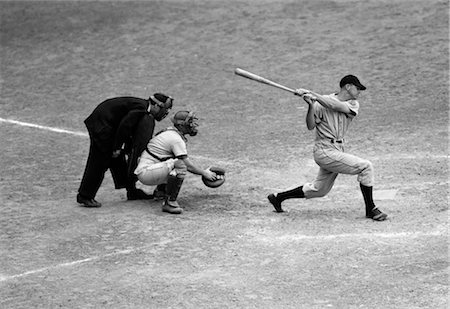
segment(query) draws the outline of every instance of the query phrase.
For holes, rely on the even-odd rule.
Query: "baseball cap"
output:
[[[357,87],[361,90],[366,90],[366,87],[360,83],[359,79],[356,76],[352,75],[347,75],[343,77],[340,82],[340,86],[341,88],[347,84],[351,84],[356,86]]]
[[[173,100],[173,98],[164,94],[160,93],[156,93],[151,96],[150,96],[149,100],[150,100],[157,105],[164,108],[168,109],[172,108]]]

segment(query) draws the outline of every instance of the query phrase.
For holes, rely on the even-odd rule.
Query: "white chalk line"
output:
[[[84,137],[88,137],[90,136],[86,133],[78,131],[74,131],[58,128],[40,125],[31,123],[25,122],[9,119],[1,118],[0,116],[0,122],[3,122],[17,125],[25,127],[37,128],[38,129],[45,130],[58,133],[62,133],[77,136]],[[214,162],[228,165],[233,164],[232,162],[220,160],[218,159],[214,161]],[[202,160],[215,160],[209,157],[205,157],[196,155],[195,158]]]
[[[31,123],[23,122],[10,119],[8,119],[0,118],[0,122],[4,122],[21,126],[28,127],[36,128],[40,129],[54,132],[59,133],[63,133],[77,136],[88,137],[88,134],[83,132],[72,131],[64,129],[45,126],[35,124]]]
[[[323,241],[349,238],[353,240],[359,238],[361,239],[366,238],[381,238],[385,239],[396,238],[412,238],[425,237],[442,236],[447,235],[441,231],[433,231],[429,232],[409,232],[387,233],[349,233],[339,234],[317,235],[285,235],[277,237],[259,237],[257,238],[263,242],[273,242],[273,239],[276,238],[277,242],[291,242],[308,240],[319,241]],[[0,275],[0,282],[7,281],[24,277],[31,275],[63,268],[66,268],[111,257],[133,253],[151,247],[149,246],[135,248],[117,251],[107,254],[59,264],[28,271],[20,274],[8,276]],[[153,243],[152,246],[170,243],[172,241],[164,241],[166,242]]]
[[[352,239],[377,238],[389,239],[394,238],[408,238],[429,237],[442,236],[447,235],[441,231],[437,230],[436,231],[426,232],[408,232],[386,233],[347,233],[339,234],[317,235],[285,235],[277,237],[263,237],[260,239],[263,241],[270,241],[272,242],[274,238],[278,241],[283,242],[287,242],[307,240],[325,240],[348,239],[348,238]]]
[[[65,268],[99,260],[104,259],[110,257],[115,257],[115,256],[128,254],[148,248],[153,248],[159,245],[165,245],[173,241],[171,240],[165,240],[167,241],[155,242],[146,246],[128,249],[115,251],[104,255],[94,256],[87,258],[70,262],[63,263],[28,271],[20,274],[8,276],[2,275],[0,273],[0,282],[5,281],[11,280],[35,274],[49,271],[62,268]]]

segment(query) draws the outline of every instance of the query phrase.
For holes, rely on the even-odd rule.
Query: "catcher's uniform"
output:
[[[179,157],[187,156],[186,138],[174,127],[169,127],[154,136],[149,142],[146,150],[143,151],[139,159],[137,167],[134,172],[142,183],[149,185],[155,185],[167,183],[168,175],[175,169],[183,169],[185,174],[185,168],[184,164],[177,164]]]
[[[317,177],[312,183],[306,183],[303,187],[303,191],[306,198],[320,197],[326,195],[331,189],[338,174],[340,173],[345,174],[358,175],[358,180],[362,185],[369,186],[373,186],[374,178],[373,167],[372,162],[344,152],[344,140],[345,134],[353,118],[358,115],[359,105],[358,100],[350,100],[345,102],[339,102],[347,104],[351,112],[348,114],[335,111],[329,108],[326,108],[317,102],[314,103],[314,116],[316,124],[316,136],[313,151],[315,161],[320,167]],[[325,96],[334,100],[338,100],[336,93]]]

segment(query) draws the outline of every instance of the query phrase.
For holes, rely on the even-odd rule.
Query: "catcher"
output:
[[[202,169],[193,164],[188,156],[186,144],[187,139],[184,135],[197,136],[198,119],[193,112],[187,111],[179,111],[170,118],[174,125],[163,130],[156,134],[149,142],[146,149],[142,153],[139,159],[137,167],[134,172],[136,174],[139,181],[146,185],[153,186],[157,185],[153,195],[156,199],[160,197],[164,199],[161,211],[173,214],[178,214],[182,213],[183,209],[177,202],[177,198],[185,177],[187,171],[200,176],[210,181],[215,181],[223,177],[213,172],[208,168]]]

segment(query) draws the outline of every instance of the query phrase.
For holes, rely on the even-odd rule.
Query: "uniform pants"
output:
[[[146,115],[141,118],[141,119],[136,126],[131,141],[131,151],[127,154],[128,158],[127,177],[128,178],[127,187],[128,190],[132,190],[136,188],[137,177],[134,173],[137,166],[139,157],[144,149],[146,149],[147,145],[153,134],[155,124],[153,118]]]
[[[115,186],[116,189],[125,188],[127,184],[127,162],[124,155],[121,155],[113,160],[111,152],[106,152],[102,150],[91,140],[88,158],[80,186],[78,191],[84,198],[94,199],[100,187],[105,175],[105,172],[110,169]]]
[[[329,193],[334,184],[336,178],[338,174],[358,175],[358,180],[362,185],[370,187],[373,186],[374,180],[374,175],[373,166],[371,162],[353,155],[345,153],[343,144],[336,143],[332,143],[328,141],[324,141],[320,142],[317,142],[314,147],[314,159],[320,168],[315,180],[311,183],[307,183],[302,187],[306,198],[322,197]]]

